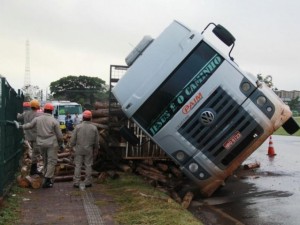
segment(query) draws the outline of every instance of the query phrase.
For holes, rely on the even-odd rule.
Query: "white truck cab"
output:
[[[190,29],[178,21],[173,21],[156,39],[146,36],[128,56],[125,60],[130,67],[112,90],[127,117],[132,120],[179,165],[183,172],[198,185],[202,194],[208,198],[220,186],[229,175],[275,131],[282,126],[291,134],[297,131],[299,127],[292,117],[292,113],[287,105],[268,87],[263,83],[259,83],[256,77],[241,70],[230,55],[235,39],[223,26],[210,23],[215,27],[212,31],[221,41],[231,48],[227,56],[207,40],[203,33],[206,29],[201,33]]]

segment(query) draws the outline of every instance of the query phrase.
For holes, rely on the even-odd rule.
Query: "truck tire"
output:
[[[294,117],[293,119],[292,117],[288,119],[282,126],[286,132],[292,135],[293,134],[297,132],[300,128],[296,121],[295,122]]]

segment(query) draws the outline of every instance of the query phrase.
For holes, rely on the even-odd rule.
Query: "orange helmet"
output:
[[[91,118],[92,118],[92,114],[91,111],[87,110],[86,109],[83,113],[83,117],[88,119]]]
[[[54,106],[50,103],[46,103],[44,107],[44,110],[48,110],[53,111],[54,110]]]
[[[35,99],[33,99],[30,103],[31,108],[39,109],[40,107],[39,101]]]
[[[23,102],[23,107],[31,107],[31,106],[30,102]]]

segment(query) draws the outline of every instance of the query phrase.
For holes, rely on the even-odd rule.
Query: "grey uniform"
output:
[[[59,126],[58,122],[52,115],[44,112],[41,116],[35,118],[29,123],[23,125],[24,130],[30,129],[36,127],[37,134],[37,138],[36,140],[37,144],[40,148],[43,156],[44,166],[44,178],[53,178],[57,161],[57,154],[59,147],[58,143],[63,141],[63,136]]]
[[[89,121],[84,121],[77,125],[74,130],[70,142],[71,146],[74,147],[75,152],[75,156],[74,160],[75,164],[74,178],[73,179],[74,184],[78,185],[80,181],[81,177],[81,167],[84,162],[86,173],[84,181],[85,185],[91,185],[92,181],[92,176],[93,154],[93,150],[99,150],[99,136],[98,131],[95,125],[94,125]]]
[[[31,158],[32,164],[37,163],[39,157],[41,153],[39,148],[36,144],[37,133],[36,128],[34,128],[32,129],[24,130],[25,140],[27,140],[32,148],[32,154]],[[34,118],[39,116],[42,114],[34,110],[30,110],[17,115],[17,120],[20,121],[24,122],[24,124],[31,122]]]

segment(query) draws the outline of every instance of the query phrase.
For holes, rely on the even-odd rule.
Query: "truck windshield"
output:
[[[66,115],[67,113],[74,114],[82,114],[82,107],[79,105],[62,105],[60,106],[59,107],[59,115]]]
[[[133,117],[136,121],[144,127],[152,136],[156,134],[181,108],[197,91],[209,78],[213,74],[223,61],[225,59],[212,48],[202,40],[195,48],[158,88],[143,104],[137,111]]]

